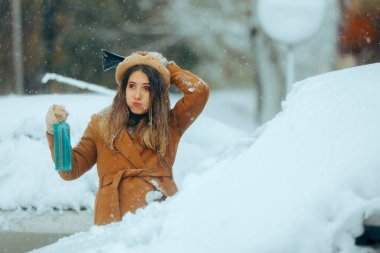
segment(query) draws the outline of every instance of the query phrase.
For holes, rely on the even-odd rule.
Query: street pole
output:
[[[286,76],[286,93],[288,94],[291,90],[294,80],[294,70],[295,66],[294,55],[294,49],[292,45],[288,45],[287,48],[287,53]]]

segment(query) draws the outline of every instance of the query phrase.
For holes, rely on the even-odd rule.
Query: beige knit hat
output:
[[[116,81],[119,86],[121,85],[124,77],[125,72],[131,67],[137,65],[145,65],[149,66],[153,68],[159,72],[163,78],[165,87],[169,89],[170,81],[170,73],[168,69],[164,65],[159,58],[151,54],[142,55],[137,53],[133,53],[118,64],[115,73],[115,77]]]

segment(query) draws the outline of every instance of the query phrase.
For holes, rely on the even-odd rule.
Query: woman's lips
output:
[[[138,107],[142,105],[141,103],[137,102],[133,102],[132,105]]]

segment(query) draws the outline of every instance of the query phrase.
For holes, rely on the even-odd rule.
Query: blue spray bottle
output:
[[[72,169],[72,159],[71,155],[72,155],[70,135],[70,125],[64,122],[60,122],[53,125],[54,132],[54,145],[55,165],[55,169],[58,171],[71,171]]]

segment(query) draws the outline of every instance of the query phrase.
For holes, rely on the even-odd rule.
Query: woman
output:
[[[159,54],[143,52],[137,52],[122,60],[117,66],[115,75],[118,86],[118,91],[111,106],[92,116],[91,120],[78,145],[72,149],[72,171],[67,172],[59,171],[60,176],[66,180],[72,180],[78,178],[91,168],[96,162],[99,176],[99,187],[96,198],[94,224],[103,225],[120,220],[126,212],[135,212],[137,208],[145,207],[150,201],[161,201],[177,192],[177,187],[174,181],[172,169],[180,139],[184,132],[194,121],[202,111],[208,99],[209,91],[208,85],[198,77],[191,73],[182,69],[173,62],[169,63]],[[52,128],[55,123],[66,120],[68,113],[62,106],[52,106],[47,113],[46,120],[48,130],[46,134],[54,161],[54,139]],[[168,89],[171,82],[184,93],[183,98],[178,101],[172,110],[170,109]]]

